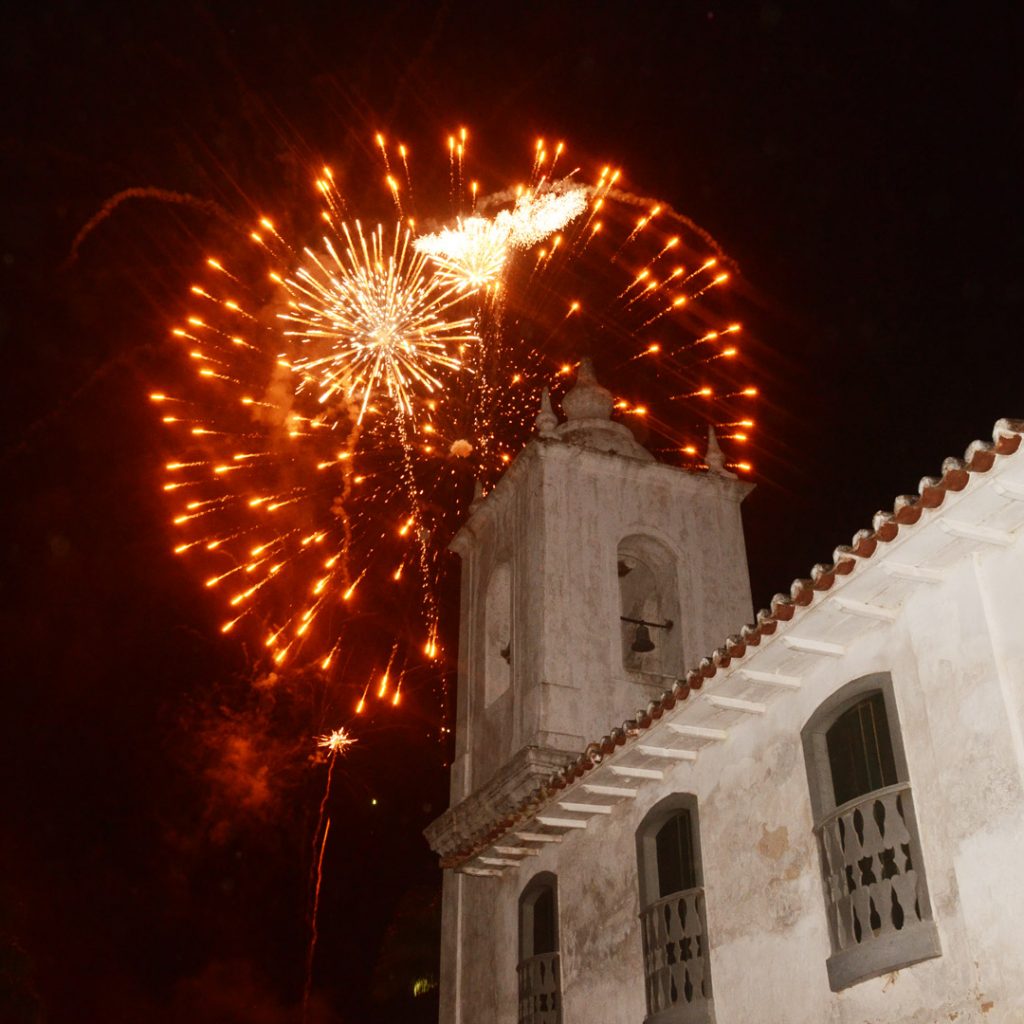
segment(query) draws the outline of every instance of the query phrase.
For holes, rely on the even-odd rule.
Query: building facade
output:
[[[712,434],[703,474],[658,464],[611,415],[611,397],[584,363],[560,424],[545,401],[534,438],[492,492],[475,507],[453,546],[463,558],[460,670],[451,807],[426,833],[444,869],[441,1024],[623,1024],[1024,1021],[1024,469],[1023,422],[999,421],[991,444],[977,443],[845,545],[753,618],[739,509],[750,487],[729,473]]]

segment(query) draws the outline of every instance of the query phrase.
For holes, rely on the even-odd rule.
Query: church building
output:
[[[611,417],[612,399],[585,360],[558,420],[545,394],[536,434],[490,493],[477,501],[452,546],[462,559],[459,676],[450,808],[426,830],[444,870],[440,1024],[844,1024],[1024,1021],[1024,453],[1024,421],[999,420],[990,443],[976,442],[871,524],[753,616],[740,506],[752,486],[730,473],[711,430],[703,473],[661,464]]]

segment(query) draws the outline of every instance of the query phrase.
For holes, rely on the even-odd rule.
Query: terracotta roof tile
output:
[[[847,575],[855,570],[858,561],[872,558],[881,543],[891,543],[903,529],[919,522],[922,510],[941,507],[947,492],[957,492],[966,487],[972,475],[989,472],[998,457],[1012,455],[1019,449],[1024,432],[1024,420],[1001,419],[994,425],[992,442],[974,441],[968,446],[963,459],[948,458],[943,461],[941,477],[922,477],[917,494],[897,496],[892,511],[879,511],[873,516],[871,529],[858,530],[849,544],[835,547],[832,564],[818,564],[812,568],[809,579],[797,579],[791,584],[789,596],[777,594],[772,598],[769,609],[758,611],[755,623],[743,627],[738,635],[729,636],[723,644],[658,699],[601,738],[590,743],[583,752],[529,796],[511,815],[489,826],[462,849],[441,859],[441,867],[452,868],[462,865],[513,828],[524,822],[561,790],[599,765],[603,758],[646,729],[677,704],[736,659],[744,658],[747,647],[756,647],[764,636],[773,635],[779,622],[789,622],[799,610],[810,605],[815,593],[830,590],[837,575]]]

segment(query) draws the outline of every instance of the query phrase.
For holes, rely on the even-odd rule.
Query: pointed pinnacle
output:
[[[725,457],[718,442],[713,424],[708,426],[708,436],[705,460],[710,471],[719,475],[730,477],[736,476],[725,468]]]
[[[552,436],[558,423],[558,419],[552,408],[549,389],[545,387],[542,392],[540,404],[540,410],[535,420],[535,424],[538,434],[545,437]]]

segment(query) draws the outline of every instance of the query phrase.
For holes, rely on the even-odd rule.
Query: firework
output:
[[[442,370],[459,371],[464,365],[453,353],[459,345],[478,341],[471,318],[454,315],[454,308],[462,302],[461,288],[426,272],[426,254],[410,249],[410,230],[396,231],[389,249],[383,227],[377,226],[368,241],[358,221],[353,227],[341,224],[345,246],[340,254],[330,238],[323,239],[324,254],[305,249],[306,263],[284,282],[290,294],[289,312],[279,314],[286,324],[285,336],[298,339],[301,354],[290,366],[317,391],[317,403],[324,404],[339,396],[358,401],[357,422],[361,422],[373,397],[384,397],[405,416],[412,416],[414,391],[430,394],[443,387],[436,374]]]
[[[344,753],[348,748],[357,742],[356,738],[352,737],[344,727],[333,730],[327,734],[317,737],[317,746],[327,751],[329,755],[333,756]]]
[[[457,227],[419,238],[415,243],[418,251],[430,257],[437,270],[438,276],[460,290],[473,292],[491,287],[499,280],[507,262],[510,246],[509,231],[495,221],[479,217],[472,217],[458,222]]]
[[[316,741],[318,749],[326,750],[329,761],[324,792],[320,802],[318,817],[313,836],[313,855],[310,871],[310,898],[309,915],[310,937],[307,945],[305,978],[302,1003],[303,1011],[303,1020],[307,1020],[318,932],[320,899],[323,876],[323,864],[331,823],[327,810],[336,759],[347,751],[357,740],[342,726],[318,737]]]
[[[192,287],[193,306],[172,331],[189,366],[191,385],[152,394],[175,441],[164,487],[174,504],[175,553],[196,563],[207,589],[225,597],[224,633],[244,630],[273,667],[315,665],[324,676],[343,678],[353,713],[399,706],[403,679],[426,680],[442,660],[436,592],[446,546],[475,493],[490,489],[529,436],[543,387],[558,399],[584,346],[595,348],[617,381],[616,415],[634,425],[662,456],[698,471],[708,425],[715,425],[736,470],[750,472],[743,450],[755,428],[750,408],[757,391],[743,376],[742,330],[726,297],[733,267],[711,238],[667,206],[623,190],[621,172],[613,167],[553,177],[565,145],[538,144],[523,183],[488,193],[462,177],[469,164],[468,132],[449,141],[449,192],[434,206],[428,232],[407,214],[427,203],[424,188],[413,194],[408,148],[377,141],[384,167],[383,209],[389,225],[354,217],[327,167],[315,179],[317,231],[279,231],[273,220],[259,216],[243,252],[208,259],[203,280]],[[372,651],[391,650],[386,665],[372,664]],[[301,204],[286,220],[300,221]]]
[[[492,218],[477,216],[459,220],[456,227],[417,238],[415,248],[430,257],[436,266],[438,277],[463,291],[475,291],[494,287],[499,282],[512,250],[526,250],[564,228],[582,214],[587,208],[587,189],[570,181],[564,181],[542,190],[518,190],[512,210],[501,210]],[[491,197],[489,201],[494,202],[500,197]]]

